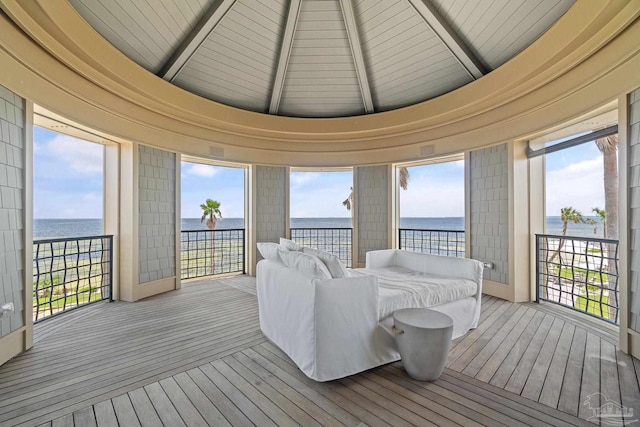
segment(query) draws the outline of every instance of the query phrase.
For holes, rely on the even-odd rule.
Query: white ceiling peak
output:
[[[171,83],[177,75],[222,19],[231,8],[235,4],[236,0],[215,0],[207,12],[185,40],[162,68],[158,75]]]

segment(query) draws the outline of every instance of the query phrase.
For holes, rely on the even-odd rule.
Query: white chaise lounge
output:
[[[393,311],[403,308],[418,307],[429,307],[449,315],[454,319],[454,339],[477,326],[480,310],[483,264],[475,260],[432,255],[396,250],[381,250],[367,253],[366,268],[351,270],[346,277],[331,278],[341,274],[333,269],[334,276],[322,265],[308,265],[318,261],[305,256],[279,252],[288,263],[281,262],[273,256],[259,262],[257,268],[257,288],[261,329],[266,336],[286,353],[308,377],[318,381],[328,381],[350,375],[400,359],[394,340],[388,329],[391,324]]]

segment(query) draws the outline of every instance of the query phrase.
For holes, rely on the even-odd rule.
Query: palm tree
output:
[[[603,225],[603,235],[605,239],[607,238],[606,217],[606,210],[603,210],[595,206],[592,210],[600,219]]]
[[[207,220],[206,224],[208,228],[212,230],[216,228],[217,219],[222,219],[222,214],[220,210],[220,204],[217,200],[207,199],[205,203],[200,205],[201,209],[203,210],[203,214],[201,218],[201,224],[206,218]]]
[[[408,185],[410,178],[410,174],[407,167],[400,167],[399,170],[399,185],[402,189],[406,190],[408,189]]]
[[[575,209],[571,207],[561,208],[561,219],[563,224],[562,229],[562,236],[566,236],[567,229],[569,223],[576,223],[584,222],[583,216],[580,212]],[[547,267],[554,262],[555,258],[559,257],[562,249],[565,243],[565,239],[561,238],[557,249],[547,261]],[[560,256],[560,263],[562,263],[562,259]]]
[[[597,234],[597,221],[591,218],[586,218],[585,217],[584,222],[589,225],[594,226],[594,234]]]
[[[201,223],[207,220],[206,223],[207,227],[211,230],[215,229],[217,223],[217,219],[222,219],[222,214],[220,210],[220,204],[218,201],[211,199],[207,199],[205,203],[201,204],[200,206],[203,211],[203,214],[201,218]],[[214,263],[214,234],[212,230],[210,233],[211,259],[211,274],[215,274]]]
[[[398,167],[399,175],[399,185],[402,189],[407,190],[408,188],[408,184],[410,179],[410,175],[409,171],[407,167]],[[345,199],[342,203],[349,212],[354,205],[354,198],[353,187],[351,187],[349,196]]]
[[[618,180],[617,157],[618,135],[614,135],[598,139],[594,142],[603,155],[604,177],[605,207],[603,212],[606,212],[605,238],[614,239],[618,239]]]
[[[583,215],[575,209],[571,207],[561,208],[561,219],[563,223],[562,232],[563,237],[566,235],[568,223],[574,223],[576,224],[584,221]]]
[[[346,208],[350,212],[353,204],[353,195],[354,197],[353,191],[353,187],[350,187],[350,193],[349,195],[342,203]]]
[[[605,202],[604,212],[606,212],[606,220],[604,228],[604,238],[609,239],[618,239],[618,177],[617,160],[618,134],[600,138],[595,141],[597,147],[603,155],[604,182]],[[607,244],[608,260],[607,270],[610,278],[618,275],[617,265],[617,261],[613,255],[615,252],[615,244]],[[617,307],[617,295],[608,289],[609,305]],[[617,314],[615,308],[609,308],[609,319],[615,319]]]

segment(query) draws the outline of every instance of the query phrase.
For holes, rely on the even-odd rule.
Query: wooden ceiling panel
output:
[[[364,106],[360,87],[345,25],[342,14],[339,0],[303,0],[301,6],[286,74],[278,113],[285,115],[307,117],[326,117],[364,114]],[[314,68],[299,65],[306,64],[312,57]]]
[[[216,101],[257,112],[267,112],[279,51],[279,43],[284,26],[285,6],[284,2],[278,2],[279,9],[274,8],[276,2],[270,2],[269,7],[250,0],[238,0],[211,33],[175,78],[174,83],[180,87]]]
[[[197,0],[186,2],[179,0],[144,0],[138,1],[114,0],[69,0],[72,5],[95,30],[132,60],[153,73],[157,73],[203,16],[213,0]]]
[[[360,32],[364,55],[368,70],[376,111],[383,111],[408,105],[438,96],[473,80],[424,20],[406,0],[364,0],[356,5],[356,15],[359,20]],[[450,83],[444,78],[443,74],[450,77]]]
[[[431,0],[443,17],[471,50],[491,69],[495,69],[520,52],[536,40],[551,26],[574,4],[576,0]]]
[[[484,75],[512,58],[538,38],[574,4],[574,0],[190,0],[69,0],[72,5],[96,31],[132,60],[151,72],[184,89],[215,101],[256,112],[305,117],[335,117],[384,111],[418,103],[454,90]]]

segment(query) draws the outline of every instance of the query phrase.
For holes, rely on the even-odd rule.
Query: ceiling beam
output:
[[[374,113],[374,108],[371,90],[369,83],[360,41],[359,36],[358,29],[351,0],[340,0],[341,8],[354,62],[366,113]]]
[[[464,42],[445,20],[429,0],[408,0],[454,56],[474,79],[478,79],[488,72],[486,68],[483,64],[466,45]]]
[[[278,64],[274,80],[269,110],[269,114],[277,114],[280,104],[287,69],[289,61],[294,37],[301,6],[301,0],[291,0],[289,6],[287,19],[281,41],[281,46]]]
[[[162,79],[172,82],[188,61],[202,44],[234,4],[237,0],[215,0],[205,14],[183,42],[169,59],[158,74]]]

